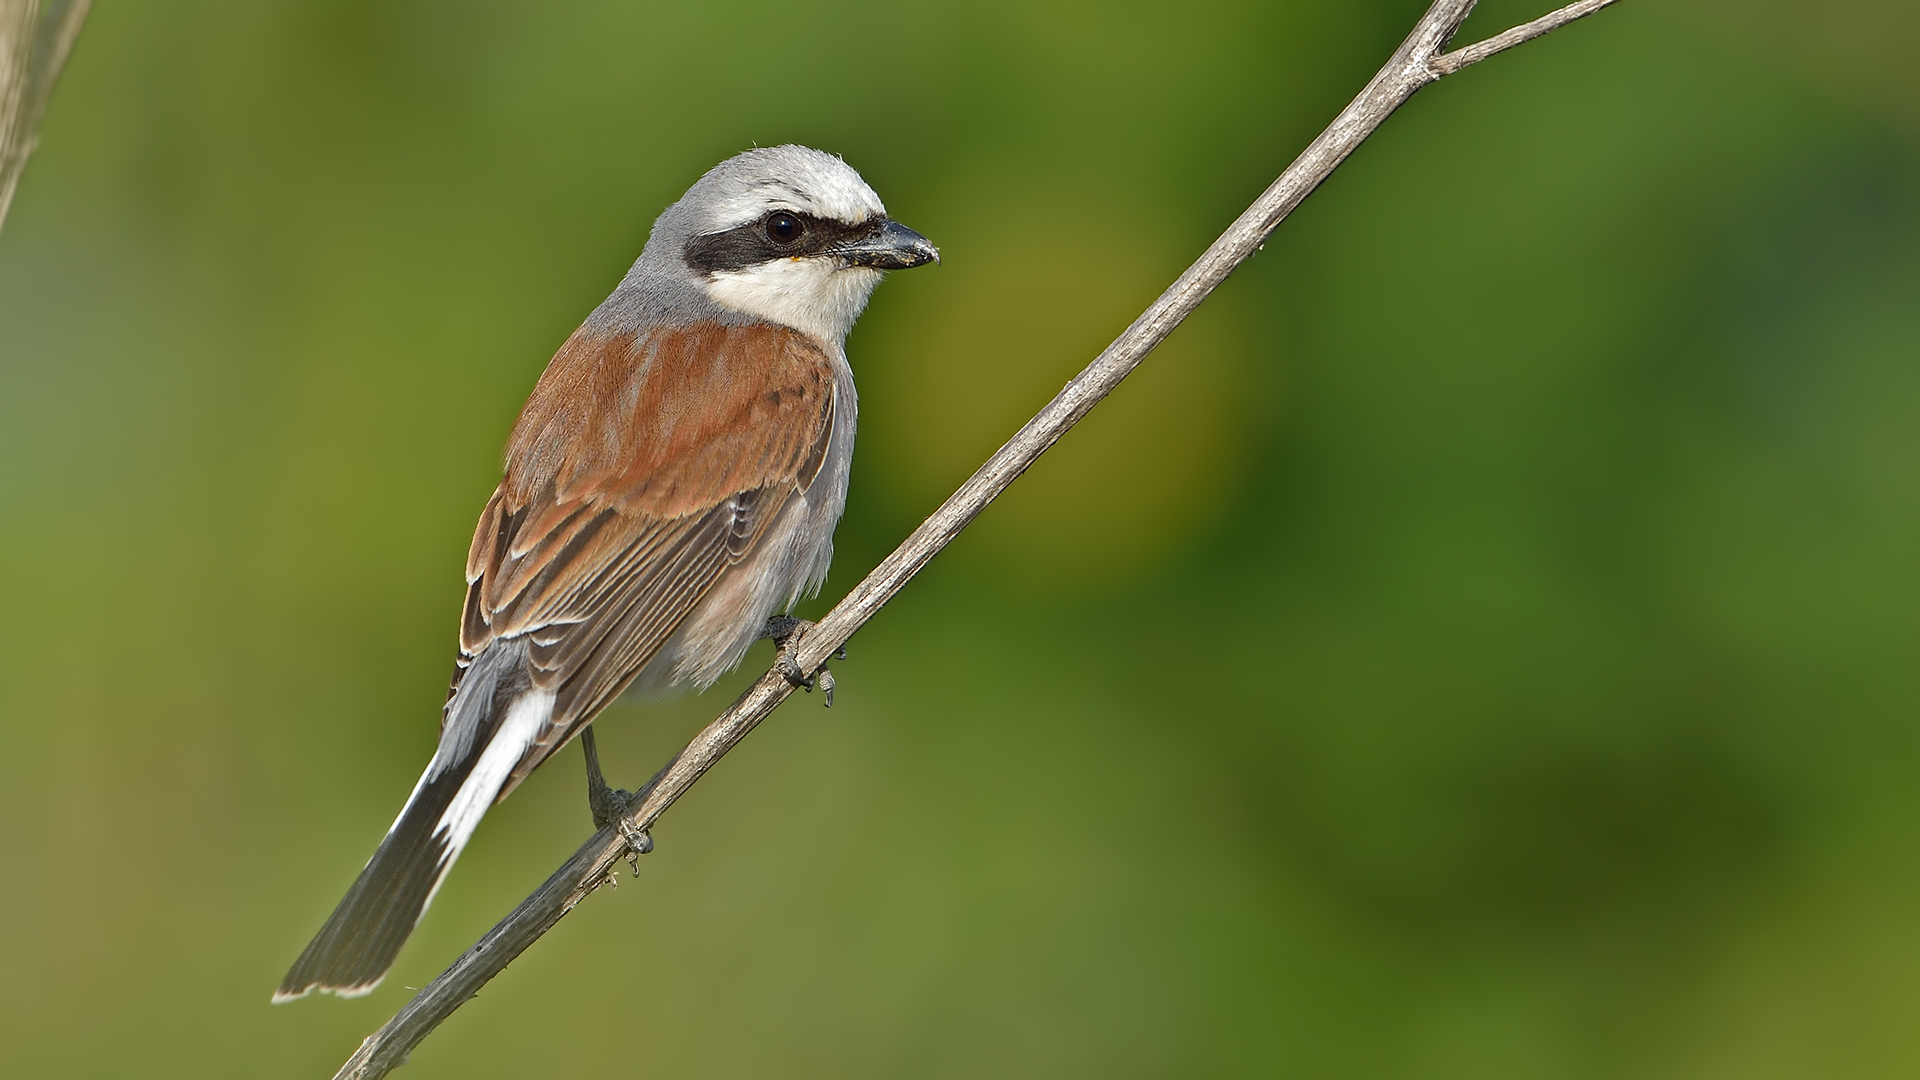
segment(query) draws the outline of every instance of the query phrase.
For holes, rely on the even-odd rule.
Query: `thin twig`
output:
[[[0,223],[4,222],[16,185],[35,146],[38,127],[53,86],[88,13],[91,0],[0,0]]]
[[[804,672],[816,670],[1045,451],[1105,397],[1220,283],[1263,244],[1274,228],[1401,104],[1444,73],[1434,63],[1473,5],[1474,0],[1436,0],[1390,61],[1333,122],[1173,285],[811,630],[789,645],[790,656]],[[364,1042],[337,1074],[335,1080],[365,1080],[385,1076],[436,1026],[605,880],[627,848],[619,829],[602,828],[526,900]],[[762,676],[687,745],[647,786],[628,824],[645,831],[713,765],[795,690],[777,667]],[[1596,8],[1612,0],[1587,0],[1568,9]]]
[[[1435,57],[1430,66],[1437,76],[1449,75],[1491,56],[1544,35],[1569,23],[1592,14],[1612,4],[1618,0],[1581,0],[1541,17],[1469,46]]]

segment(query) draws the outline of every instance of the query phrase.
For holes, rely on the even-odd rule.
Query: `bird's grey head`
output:
[[[645,249],[610,305],[626,294],[639,305],[633,313],[656,318],[718,317],[728,322],[762,320],[790,326],[834,343],[843,340],[885,271],[937,262],[938,250],[921,235],[890,220],[880,199],[852,168],[836,156],[795,144],[746,151],[712,168],[657,219]]]

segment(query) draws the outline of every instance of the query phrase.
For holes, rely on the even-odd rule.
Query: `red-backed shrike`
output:
[[[468,556],[459,656],[436,752],[365,869],[279,986],[276,1002],[319,991],[355,997],[377,986],[484,814],[630,686],[707,685],[739,661],[773,615],[820,587],[831,559],[832,534],[845,504],[857,402],[843,341],[884,272],[938,260],[927,239],[889,219],[877,195],[838,157],[795,145],[747,151],[713,168],[658,218],[641,255],[616,289],[555,354],[525,405],[508,442],[504,479],[482,512]],[[609,804],[594,798],[595,820],[606,820]]]

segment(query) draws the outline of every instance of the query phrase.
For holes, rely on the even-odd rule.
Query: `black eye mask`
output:
[[[835,248],[877,236],[888,221],[879,215],[855,226],[790,210],[774,210],[753,221],[724,231],[697,236],[687,242],[683,256],[688,267],[706,274],[744,269],[782,258],[830,255]]]

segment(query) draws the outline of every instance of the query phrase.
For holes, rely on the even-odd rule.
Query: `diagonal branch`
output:
[[[1234,270],[1262,245],[1277,225],[1392,113],[1422,87],[1464,66],[1594,11],[1614,0],[1586,0],[1458,53],[1441,54],[1475,0],[1436,0],[1404,43],[1367,86],[1280,176],[1162,295],[829,613],[789,647],[786,655],[804,671],[815,671],[1027,468],[1108,394]],[[628,849],[622,827],[602,828],[536,891],[368,1039],[339,1071],[334,1080],[367,1080],[384,1076],[440,1023],[604,881]],[[793,692],[794,688],[776,665],[702,731],[643,789],[624,827],[644,832],[711,767]]]

